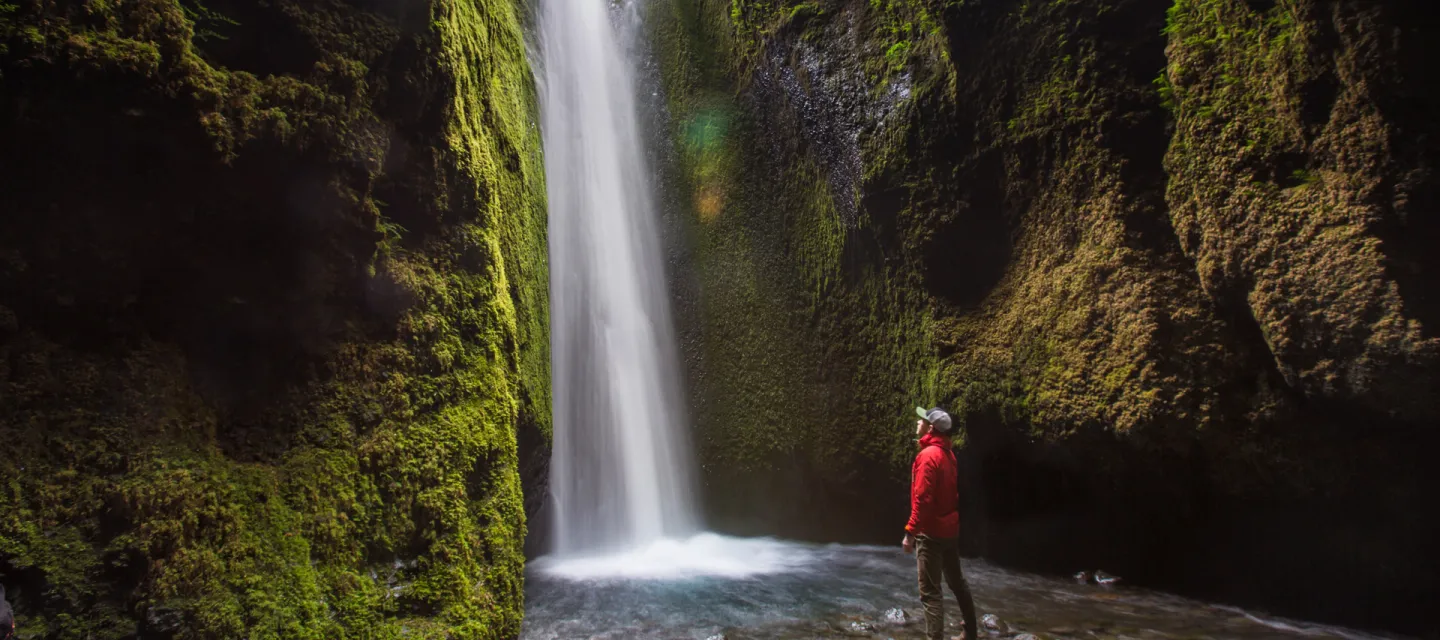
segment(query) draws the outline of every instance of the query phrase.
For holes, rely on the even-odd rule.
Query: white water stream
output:
[[[659,236],[652,172],[646,161],[638,119],[632,51],[640,22],[632,2],[613,8],[610,0],[543,0],[540,9],[540,94],[549,202],[554,437],[551,486],[556,503],[554,550],[560,557],[628,552],[698,531],[686,419]]]

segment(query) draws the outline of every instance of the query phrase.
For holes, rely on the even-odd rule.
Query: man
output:
[[[944,633],[944,607],[941,575],[959,601],[963,617],[966,640],[977,640],[974,603],[961,569],[958,544],[959,527],[958,506],[958,470],[951,439],[952,421],[948,413],[938,408],[927,411],[917,406],[916,411],[920,418],[916,428],[920,448],[912,467],[911,512],[902,546],[907,554],[918,550],[917,559],[920,597],[924,608],[927,637],[931,640],[940,640]]]

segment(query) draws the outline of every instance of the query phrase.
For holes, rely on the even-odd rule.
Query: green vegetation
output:
[[[518,6],[507,0],[443,0],[404,7],[429,14],[426,31],[409,34],[390,16],[343,7],[280,3],[233,15],[173,0],[60,6],[23,0],[0,12],[0,90],[10,114],[18,99],[49,105],[97,86],[78,112],[55,110],[0,124],[10,136],[36,128],[56,143],[57,159],[40,162],[30,188],[10,195],[0,217],[0,406],[0,559],[25,638],[111,638],[170,633],[176,638],[502,638],[517,635],[522,614],[524,525],[516,431],[534,428],[548,439],[549,390],[543,171]],[[149,160],[175,177],[122,179],[109,150],[68,132],[121,131],[117,116],[174,145]],[[67,313],[68,304],[113,327],[99,346],[79,344],[39,313]],[[299,60],[265,60],[246,27],[260,22],[272,10],[298,30],[261,35]],[[217,340],[243,340],[259,316],[286,319],[276,335],[220,358],[205,350]],[[289,219],[301,177],[316,185],[303,204],[314,226],[296,228]],[[24,226],[21,214],[38,203],[70,228]],[[110,213],[94,235],[81,230],[98,202]],[[65,247],[92,260],[53,261],[43,247]],[[15,147],[2,160],[11,171],[35,162]],[[178,288],[179,299],[156,297],[139,282]],[[203,328],[215,336],[199,343],[171,326]],[[138,241],[107,228],[142,230]],[[111,282],[110,273],[135,274],[137,279]],[[299,278],[274,274],[300,264]],[[245,237],[267,239],[251,253]],[[47,162],[87,167],[62,172]]]
[[[1331,29],[1369,31],[1380,14],[1334,17],[1312,2],[1280,2],[1261,14],[1238,0],[1177,0],[1168,13],[1169,59],[1164,86],[1176,120],[1176,131],[1165,160],[1171,218],[1185,253],[1195,262],[1202,286],[1211,297],[1247,306],[1274,357],[1279,374],[1306,394],[1354,400],[1386,415],[1416,417],[1430,412],[1405,392],[1416,374],[1414,355],[1430,349],[1436,338],[1427,338],[1392,287],[1386,266],[1398,258],[1399,245],[1381,243],[1364,228],[1395,214],[1378,200],[1399,196],[1381,194],[1400,123],[1385,112],[1380,92],[1391,77],[1392,54],[1372,40],[1327,38]],[[1265,255],[1264,261],[1236,260],[1237,255]],[[1317,351],[1311,346],[1322,342],[1331,346]]]
[[[197,1],[193,3],[181,2],[181,7],[186,17],[193,26],[194,32],[193,41],[199,43],[213,39],[225,40],[229,38],[223,33],[227,27],[240,26],[238,22],[220,13],[210,9]]]
[[[1300,81],[1319,71],[1307,61],[1305,35],[1291,5],[1279,2],[1265,15],[1256,14],[1239,3],[1225,1],[1179,0],[1170,8],[1165,33],[1170,37],[1172,53],[1162,86],[1169,89],[1168,103],[1176,105],[1176,118],[1195,116],[1243,127],[1247,122],[1266,121],[1273,125],[1249,130],[1247,151],[1258,154],[1275,153],[1295,144],[1302,134],[1274,117],[1278,108],[1296,109],[1296,96],[1274,91],[1278,86],[1262,88],[1253,85],[1288,75]],[[1199,79],[1214,87],[1203,89],[1192,85]],[[1184,93],[1192,89],[1203,92],[1197,96]]]

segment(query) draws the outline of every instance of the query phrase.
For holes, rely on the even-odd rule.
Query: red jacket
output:
[[[958,470],[956,460],[948,442],[933,433],[928,433],[920,439],[920,449],[912,466],[911,514],[905,530],[914,535],[922,534],[935,538],[956,538],[959,534],[958,503]]]

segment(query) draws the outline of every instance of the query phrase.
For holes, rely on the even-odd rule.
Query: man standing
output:
[[[944,611],[941,575],[959,601],[963,617],[966,640],[977,640],[974,603],[961,569],[958,543],[959,527],[958,504],[958,470],[951,439],[952,421],[948,413],[938,408],[927,411],[917,406],[919,447],[912,469],[911,512],[902,546],[906,554],[918,550],[917,558],[920,594],[925,614],[927,637],[931,640],[940,640],[944,633]]]

